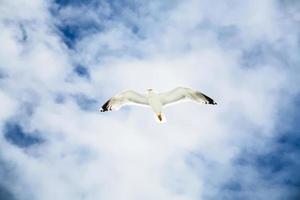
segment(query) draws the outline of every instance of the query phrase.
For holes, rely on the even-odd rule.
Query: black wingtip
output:
[[[207,96],[203,94],[202,94],[205,98],[207,100],[207,104],[217,105],[217,104],[214,100]]]
[[[110,100],[109,100],[105,103],[104,103],[100,110],[100,112],[105,112],[111,110],[111,107],[110,109],[109,104]]]

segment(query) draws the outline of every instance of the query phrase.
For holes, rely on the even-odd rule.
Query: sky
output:
[[[300,87],[300,56],[300,2],[296,0],[189,0],[183,1],[85,0],[1,0],[0,6],[0,200],[93,200],[97,199],[112,200],[145,200],[162,199],[166,200],[265,199],[277,200],[282,199],[292,200],[300,198]],[[148,87],[160,91],[168,91],[178,86],[192,87],[213,98],[219,105],[213,106],[186,103],[166,108],[164,112],[168,122],[164,124],[157,124],[148,108],[126,107],[117,112],[100,113],[98,109],[107,99],[123,90],[131,89],[145,94]]]

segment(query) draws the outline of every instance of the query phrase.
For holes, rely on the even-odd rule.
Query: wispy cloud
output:
[[[298,129],[299,83],[299,14],[300,4],[296,1],[277,1],[273,0],[257,1],[164,1],[137,2],[131,1],[48,1],[38,0],[30,1],[16,0],[2,2],[0,9],[0,96],[1,102],[0,125],[0,146],[2,150],[0,154],[0,198],[40,200],[55,199],[187,199],[295,199],[299,197],[299,133]],[[98,107],[108,98],[121,90],[131,88],[142,92],[150,86],[159,90],[168,90],[179,85],[191,86],[212,96],[219,104],[215,107],[208,107],[191,104],[180,104],[165,111],[169,122],[163,126],[156,124],[148,110],[126,108],[118,112],[98,114]]]

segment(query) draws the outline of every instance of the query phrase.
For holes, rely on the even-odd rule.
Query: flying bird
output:
[[[198,91],[194,90],[190,88],[182,87],[178,87],[170,91],[161,93],[158,93],[152,89],[147,89],[147,94],[143,94],[136,92],[132,90],[128,90],[120,93],[114,96],[107,101],[103,105],[100,109],[101,112],[104,112],[113,110],[117,110],[126,105],[134,105],[150,107],[155,114],[159,122],[166,122],[165,117],[163,113],[163,107],[174,104],[175,103],[182,102],[185,100],[190,100],[199,103],[210,104],[215,105],[217,104],[213,99]]]

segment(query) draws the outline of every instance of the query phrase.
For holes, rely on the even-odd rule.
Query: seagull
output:
[[[166,121],[165,117],[163,113],[163,107],[187,100],[193,101],[199,103],[210,104],[215,105],[217,104],[213,99],[198,91],[190,88],[182,87],[178,87],[168,92],[158,93],[152,89],[147,89],[147,94],[143,94],[136,92],[132,90],[128,90],[120,93],[112,97],[107,101],[103,105],[100,109],[101,112],[111,111],[113,110],[117,110],[126,105],[134,105],[150,107],[152,109],[156,116],[157,121],[162,123]]]

